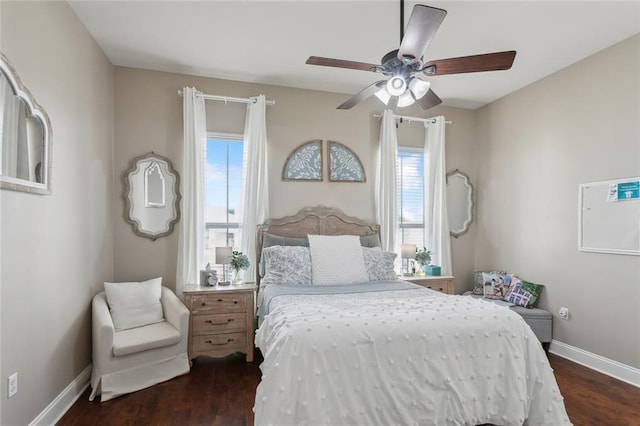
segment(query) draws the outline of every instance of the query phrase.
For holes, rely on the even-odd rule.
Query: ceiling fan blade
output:
[[[398,52],[398,59],[402,61],[405,58],[410,58],[412,63],[416,60],[420,60],[425,50],[430,43],[447,13],[445,10],[419,4],[414,7],[407,25],[405,33]]]
[[[416,99],[416,103],[423,109],[426,110],[436,106],[443,102],[437,95],[436,95],[432,89],[429,89],[425,96],[419,99]],[[415,100],[415,95],[414,98]]]
[[[307,59],[306,64],[325,66],[332,67],[351,69],[367,71],[372,71],[372,68],[378,67],[378,65],[353,61],[337,59],[321,57],[311,56]]]
[[[506,70],[510,69],[514,61],[516,55],[516,51],[505,51],[494,53],[484,54],[453,58],[430,61],[425,64],[423,68],[424,74],[428,76],[435,76],[452,74],[467,73],[502,70]]]
[[[370,85],[336,108],[339,109],[349,109],[373,95],[386,85],[386,80],[381,80]]]

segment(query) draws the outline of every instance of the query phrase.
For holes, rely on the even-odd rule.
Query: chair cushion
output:
[[[145,326],[118,331],[114,333],[113,355],[117,356],[123,356],[180,343],[181,336],[178,330],[166,321]]]
[[[159,322],[164,320],[162,304],[161,303],[161,287],[162,277],[140,282],[127,282],[115,283],[105,282],[104,286],[108,303],[113,321],[115,330],[124,330]]]

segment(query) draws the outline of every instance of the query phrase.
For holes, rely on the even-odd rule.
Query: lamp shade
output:
[[[216,247],[215,250],[215,260],[216,264],[221,264],[225,265],[230,263],[232,258],[232,247]]]
[[[403,244],[401,250],[401,256],[402,258],[413,259],[416,257],[416,245],[408,244]]]

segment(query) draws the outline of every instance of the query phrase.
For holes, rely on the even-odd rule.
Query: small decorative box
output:
[[[426,274],[430,276],[440,276],[441,274],[441,267],[439,266],[427,266],[425,267],[426,271]]]

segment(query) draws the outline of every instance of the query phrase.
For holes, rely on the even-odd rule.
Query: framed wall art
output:
[[[329,181],[336,182],[366,182],[365,170],[359,158],[353,151],[343,144],[338,142],[328,141],[329,170]]]
[[[282,181],[322,181],[322,140],[314,140],[303,144],[296,148],[291,152],[286,160],[283,168],[282,177]]]

